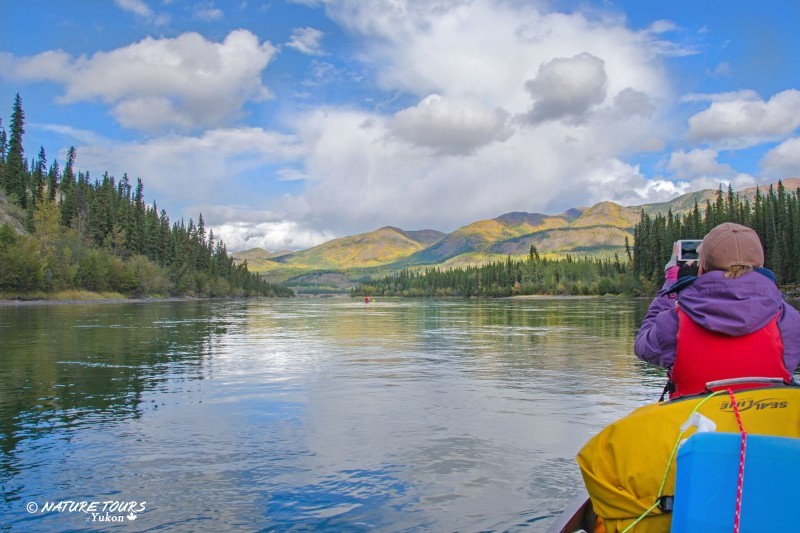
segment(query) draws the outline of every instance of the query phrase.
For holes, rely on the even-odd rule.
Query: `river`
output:
[[[367,304],[347,298],[297,300],[204,301],[0,307],[0,481],[0,529],[14,531],[114,530],[295,531],[544,531],[582,485],[574,455],[596,431],[635,408],[659,398],[664,373],[635,360],[632,339],[649,302],[620,298],[440,299],[384,299]]]

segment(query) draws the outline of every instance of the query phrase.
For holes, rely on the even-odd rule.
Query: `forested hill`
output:
[[[586,257],[551,260],[541,256],[533,245],[525,258],[515,259],[508,255],[505,260],[480,265],[447,269],[431,267],[420,270],[404,269],[398,273],[363,281],[351,291],[355,295],[385,296],[390,295],[415,296],[507,296],[525,294],[653,294],[664,282],[663,269],[670,257],[675,240],[702,237],[712,228],[723,222],[733,222],[752,227],[759,235],[765,251],[765,266],[773,271],[785,291],[797,295],[800,282],[800,189],[790,190],[779,181],[777,186],[754,190],[752,198],[748,191],[737,193],[719,190],[701,206],[697,201],[688,212],[675,214],[670,210],[650,216],[643,209],[634,230],[634,244],[626,250],[626,257],[615,256],[613,260]]]
[[[107,174],[95,180],[86,172],[75,173],[76,149],[70,148],[62,167],[56,159],[49,164],[43,147],[28,165],[24,148],[24,113],[18,94],[13,105],[9,133],[0,126],[0,283],[0,297],[46,296],[56,291],[85,290],[96,292],[114,292],[136,297],[145,295],[242,296],[258,295],[287,296],[292,294],[289,289],[267,283],[256,274],[249,272],[246,263],[236,264],[223,243],[207,230],[201,214],[197,220],[171,222],[166,212],[144,202],[144,184],[140,178],[133,185],[126,174],[118,180]]]

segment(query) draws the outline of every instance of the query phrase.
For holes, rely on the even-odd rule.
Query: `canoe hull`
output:
[[[580,494],[569,504],[558,518],[554,522],[547,531],[547,533],[572,533],[578,531],[582,531],[592,532],[595,528],[597,517],[592,507],[588,494],[585,489],[582,489]]]

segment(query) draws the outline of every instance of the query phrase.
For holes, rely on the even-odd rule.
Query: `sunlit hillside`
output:
[[[573,210],[560,215],[551,216],[534,213],[526,213],[516,212],[503,215],[494,219],[477,221],[461,228],[444,237],[433,245],[400,262],[400,266],[409,266],[417,264],[440,264],[464,254],[487,251],[496,243],[516,238],[539,231],[566,226],[576,216],[582,211]]]
[[[323,269],[343,269],[357,267],[370,267],[388,264],[408,256],[427,247],[433,240],[437,240],[446,234],[430,230],[419,232],[408,232],[392,227],[384,227],[372,232],[332,240],[312,248],[275,258],[275,262],[300,268],[305,267]]]
[[[607,251],[611,253],[623,251],[626,236],[630,245],[633,241],[633,235],[632,228],[624,229],[609,225],[596,225],[587,227],[570,227],[538,232],[515,239],[496,244],[489,250],[493,253],[512,256],[528,254],[532,244],[540,255],[549,254],[562,257],[567,254],[590,255],[596,255],[600,252]]]
[[[582,215],[570,224],[570,228],[578,228],[598,226],[609,226],[617,228],[633,228],[640,219],[640,212],[635,209],[619,205],[612,202],[601,202],[584,211]]]
[[[262,272],[274,269],[279,268],[280,264],[275,261],[275,259],[292,252],[288,251],[270,252],[261,248],[253,248],[232,254],[237,262],[247,261],[249,271],[256,272]]]

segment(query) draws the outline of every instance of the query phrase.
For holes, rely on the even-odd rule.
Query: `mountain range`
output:
[[[651,215],[671,209],[674,214],[685,213],[694,208],[695,202],[704,210],[706,201],[715,199],[719,191],[710,189],[685,194],[667,202],[627,207],[610,202],[601,202],[590,207],[573,208],[556,215],[519,212],[507,213],[490,220],[479,220],[449,233],[434,230],[406,231],[389,225],[368,233],[335,239],[302,251],[273,253],[257,248],[234,253],[234,258],[247,261],[250,270],[262,272],[271,280],[284,281],[302,274],[307,281],[309,272],[318,271],[365,269],[375,271],[394,271],[399,269],[434,265],[444,267],[473,265],[528,254],[532,244],[542,257],[561,258],[568,254],[611,257],[616,253],[622,257],[625,252],[625,240],[633,244],[633,230],[643,211]],[[787,189],[794,190],[800,187],[800,177],[782,181]],[[736,192],[747,197],[753,197],[757,188],[753,187]],[[767,186],[758,186],[765,192]]]

